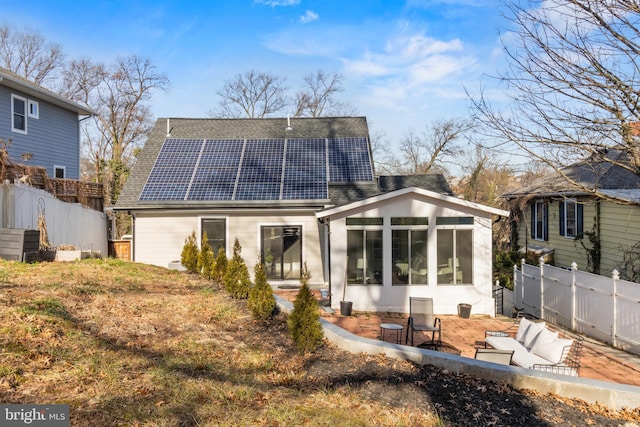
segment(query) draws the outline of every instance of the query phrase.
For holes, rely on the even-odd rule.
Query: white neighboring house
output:
[[[456,199],[443,175],[401,176],[375,176],[366,119],[362,117],[325,117],[321,118],[235,119],[158,119],[114,209],[131,213],[134,219],[132,254],[134,261],[169,267],[178,261],[186,238],[194,231],[199,242],[205,232],[213,250],[223,247],[230,258],[235,239],[240,242],[243,257],[251,272],[258,258],[266,264],[269,283],[275,287],[298,286],[303,263],[309,268],[312,286],[330,288],[333,308],[339,306],[345,279],[349,283],[347,295],[355,310],[407,312],[409,295],[433,296],[437,313],[455,312],[458,303],[473,303],[473,313],[495,314],[491,291],[492,253],[491,227],[493,215],[507,215],[507,212]]]

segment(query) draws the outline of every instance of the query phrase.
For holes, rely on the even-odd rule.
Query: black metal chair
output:
[[[441,319],[434,316],[433,307],[433,298],[410,297],[410,311],[408,320],[405,344],[409,342],[409,334],[411,334],[411,345],[414,346],[414,332],[424,332],[431,333],[431,340],[426,342],[428,346],[433,346],[437,351],[441,345]]]

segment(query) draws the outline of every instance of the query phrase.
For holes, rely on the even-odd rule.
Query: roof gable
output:
[[[0,67],[0,84],[22,92],[30,96],[46,101],[63,108],[74,112],[79,115],[90,115],[95,114],[90,108],[66,98],[27,79],[5,68]]]

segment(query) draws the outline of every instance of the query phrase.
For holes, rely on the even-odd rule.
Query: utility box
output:
[[[24,261],[27,259],[37,259],[39,248],[39,242],[40,234],[39,230],[32,230],[0,228],[0,258],[13,261]]]

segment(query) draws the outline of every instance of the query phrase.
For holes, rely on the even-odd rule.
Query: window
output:
[[[26,115],[27,111],[26,99],[17,95],[11,95],[12,117],[12,132],[22,133],[27,134],[27,119]]]
[[[203,218],[201,221],[201,231],[202,235],[207,234],[207,240],[213,251],[215,257],[221,247],[226,249],[226,219],[222,218]]]
[[[544,241],[548,240],[548,203],[544,200],[537,200],[531,204],[531,238],[538,240]]]
[[[473,217],[440,217],[436,219],[437,233],[437,281],[438,285],[452,284],[452,285],[463,284],[472,284],[473,280],[473,225],[474,221]]]
[[[54,166],[54,177],[57,178],[64,179],[66,176],[66,167],[62,166]]]
[[[302,264],[302,227],[296,225],[292,226],[261,226],[261,255],[267,271],[267,278],[275,280],[300,279]]]
[[[575,238],[581,235],[583,231],[583,205],[578,203],[574,200],[567,200],[559,203],[559,228],[560,226],[559,235],[569,238]]]
[[[350,285],[382,285],[383,258],[383,232],[382,230],[383,218],[347,218],[346,223],[348,227],[347,234],[347,283]]]
[[[399,218],[391,217],[392,235],[392,285],[426,285],[428,273],[427,264],[427,232],[428,218]]]
[[[36,119],[40,118],[39,117],[39,104],[37,101],[29,100],[28,103],[28,117]]]

